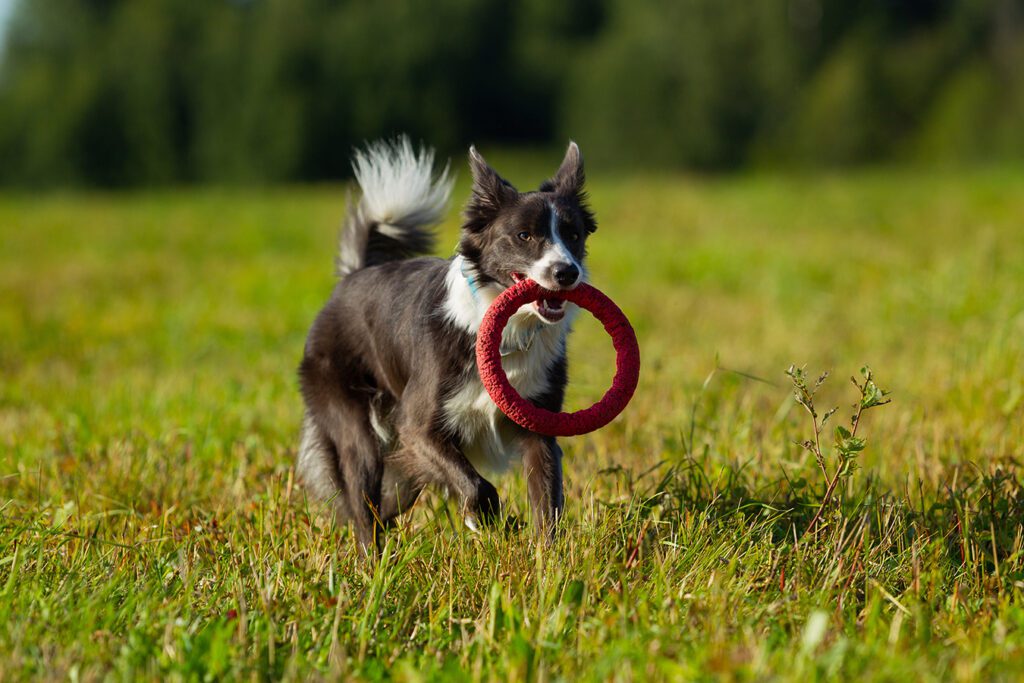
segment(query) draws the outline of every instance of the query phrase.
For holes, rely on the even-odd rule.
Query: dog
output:
[[[535,191],[520,192],[492,168],[473,146],[468,149],[472,183],[456,254],[448,259],[430,257],[452,187],[448,166],[435,173],[433,150],[413,148],[405,137],[371,144],[354,154],[353,167],[362,195],[350,208],[341,231],[337,285],[310,328],[298,374],[305,412],[297,458],[297,475],[312,496],[328,502],[339,522],[351,522],[359,545],[368,555],[380,551],[385,529],[414,504],[425,486],[437,486],[459,500],[466,525],[474,531],[499,519],[501,507],[497,490],[480,472],[500,472],[518,458],[524,465],[533,525],[542,536],[551,537],[564,507],[562,453],[556,439],[527,431],[501,413],[482,385],[476,365],[476,333],[487,308],[499,294],[522,278],[531,278],[550,291],[570,290],[585,280],[586,240],[598,228],[585,194],[583,158],[576,143],[570,143],[558,171]],[[502,365],[517,392],[549,411],[561,411],[567,379],[566,343],[576,307],[553,298],[522,306],[512,317],[502,336]]]

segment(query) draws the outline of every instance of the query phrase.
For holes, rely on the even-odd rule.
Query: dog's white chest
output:
[[[487,393],[474,370],[469,380],[444,402],[444,419],[447,426],[460,437],[465,454],[476,467],[498,472],[508,467],[510,460],[520,453],[515,441],[517,430],[508,418],[503,415]],[[511,317],[502,335],[503,358],[502,364],[510,383],[524,397],[536,397],[550,389],[550,374],[555,360],[565,352],[566,338],[577,309],[573,304],[566,303],[566,315],[560,323],[546,324],[541,322],[526,305]],[[449,322],[474,337],[487,308],[502,291],[494,285],[477,289],[468,285],[463,258],[459,256],[452,260],[446,279],[447,296],[443,305],[443,313]]]
[[[475,467],[491,471],[503,471],[519,453],[515,429],[510,420],[501,413],[474,372],[466,383],[445,402],[444,412],[447,425],[460,436],[465,454]],[[519,335],[518,339],[530,339],[529,345],[503,356],[502,365],[512,386],[523,396],[536,396],[550,389],[551,366],[564,348],[564,330],[559,326],[542,326],[530,338]],[[511,326],[505,331],[511,335],[510,346],[516,343],[517,330]]]

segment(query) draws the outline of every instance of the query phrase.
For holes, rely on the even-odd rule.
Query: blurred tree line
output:
[[[591,158],[609,164],[729,169],[751,164],[850,164],[894,159],[959,160],[1024,158],[1024,2],[1015,0],[519,0],[22,0],[11,17],[0,73],[0,183],[37,185],[85,183],[111,186],[208,181],[235,182],[333,178],[347,175],[350,149],[364,139],[403,131],[457,155],[468,142],[544,145],[575,137]]]

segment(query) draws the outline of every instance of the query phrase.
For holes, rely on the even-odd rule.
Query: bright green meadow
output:
[[[589,188],[601,227],[590,240],[590,279],[620,304],[636,326],[644,362],[639,390],[624,414],[598,433],[564,440],[568,506],[558,539],[548,546],[514,523],[476,536],[462,526],[456,504],[432,491],[391,535],[380,563],[362,561],[347,528],[337,528],[303,492],[292,470],[302,409],[295,374],[306,330],[331,289],[336,231],[345,206],[343,186],[0,196],[0,679],[137,680],[309,679],[488,680],[1008,680],[1024,678],[1024,170],[990,168],[970,171],[869,170],[837,175],[594,176]],[[610,383],[613,354],[600,325],[586,317],[572,340],[570,409],[591,404]],[[849,423],[865,363],[892,403],[865,410],[855,435],[833,430]],[[529,521],[523,477],[517,470],[492,477],[511,515]],[[805,366],[811,387],[822,370],[833,371],[814,397],[815,419],[798,403],[786,370]],[[522,186],[538,183],[547,169],[512,157],[495,165]],[[459,214],[454,205],[442,230],[443,256],[454,248]],[[808,530],[831,483],[833,489],[814,527]],[[816,440],[814,426],[838,406]],[[455,201],[468,192],[463,171]]]

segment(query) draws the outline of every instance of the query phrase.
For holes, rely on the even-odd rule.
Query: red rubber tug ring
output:
[[[576,289],[553,292],[545,289],[533,280],[523,280],[504,291],[489,307],[479,328],[476,345],[477,364],[481,381],[494,402],[514,422],[531,431],[548,436],[574,436],[594,431],[604,426],[621,413],[632,397],[639,379],[640,357],[638,343],[634,330],[620,308],[599,290],[587,284],[580,284]],[[500,350],[502,332],[512,315],[524,304],[546,298],[568,300],[591,312],[602,324],[611,337],[616,353],[616,370],[612,384],[600,401],[588,408],[570,413],[556,413],[540,408],[521,396],[510,383],[502,366]]]

